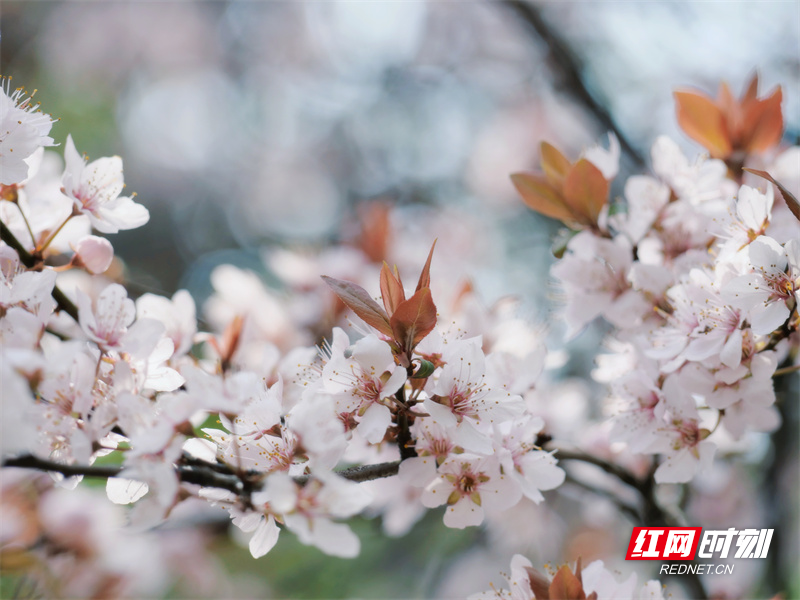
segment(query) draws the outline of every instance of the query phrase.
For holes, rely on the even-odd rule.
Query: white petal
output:
[[[751,327],[754,333],[761,335],[768,335],[782,326],[789,317],[790,311],[783,301],[778,300],[767,304],[761,304],[757,305],[750,311]]]
[[[380,443],[384,438],[387,428],[391,425],[392,417],[390,409],[383,405],[373,403],[365,412],[358,426],[358,429],[367,441],[374,444]]]
[[[107,480],[106,490],[109,500],[116,504],[129,504],[135,502],[141,498],[147,493],[149,489],[147,484],[143,482],[116,477],[112,477]]]
[[[263,520],[258,526],[254,534],[249,543],[249,549],[253,558],[258,558],[264,555],[276,545],[280,531],[271,514],[267,519]]]
[[[360,540],[347,525],[336,523],[324,518],[319,518],[314,520],[313,527],[311,531],[312,539],[312,544],[327,554],[334,556],[345,558],[352,558],[358,555],[360,551]]]
[[[269,476],[266,483],[266,488],[272,508],[279,513],[284,513],[291,512],[295,508],[297,501],[297,490],[296,485],[290,477],[283,473],[276,473]]]
[[[444,518],[444,524],[449,527],[462,529],[468,526],[476,526],[482,524],[484,517],[484,513],[483,509],[468,498],[462,498],[454,505],[446,507]]]

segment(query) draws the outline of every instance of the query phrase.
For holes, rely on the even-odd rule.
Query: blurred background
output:
[[[520,295],[532,320],[547,321],[554,293],[546,284],[554,223],[524,208],[510,183],[508,173],[537,167],[539,141],[548,139],[572,158],[614,129],[623,146],[618,194],[625,175],[648,168],[650,145],[658,134],[670,134],[692,157],[701,151],[677,129],[671,91],[685,85],[715,93],[719,81],[727,80],[737,95],[756,69],[764,91],[783,85],[787,143],[796,143],[800,129],[800,5],[796,2],[422,2],[42,2],[2,0],[0,30],[0,71],[36,93],[45,111],[60,119],[51,134],[62,146],[68,133],[92,159],[115,154],[123,157],[127,187],[152,213],[147,227],[113,236],[114,248],[127,267],[127,283],[133,294],[190,289],[199,305],[211,294],[210,273],[217,264],[230,263],[272,278],[263,257],[278,248],[315,251],[347,240],[363,206],[378,199],[394,207],[398,219],[414,227],[434,218],[441,236],[469,237],[465,247],[436,250],[461,254],[467,273],[488,303],[506,294]],[[465,565],[484,563],[494,547],[482,531],[445,531],[434,514],[400,541],[386,541],[373,521],[364,521],[358,530],[364,544],[361,559],[341,562],[300,546],[286,535],[275,552],[257,562],[236,545],[218,538],[221,561],[238,576],[243,597],[272,591],[279,597],[390,597],[458,595]],[[570,349],[574,356],[561,375],[587,378],[602,330],[586,332]],[[552,512],[517,517],[539,533],[564,528]],[[431,240],[420,235],[409,241],[408,254],[420,264]],[[580,544],[599,544],[589,529]],[[493,573],[508,564],[504,553]]]

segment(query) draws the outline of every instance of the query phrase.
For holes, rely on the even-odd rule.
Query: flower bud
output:
[[[96,236],[90,235],[81,238],[73,248],[75,251],[75,255],[72,260],[73,265],[85,268],[90,274],[99,274],[105,272],[109,267],[112,261],[114,254],[113,248],[111,244],[107,239]]]

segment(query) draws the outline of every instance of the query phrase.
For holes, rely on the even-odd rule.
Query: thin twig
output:
[[[34,256],[29,253],[4,223],[0,220],[0,238],[18,253],[21,262],[28,268],[34,268],[37,262]],[[52,297],[56,300],[58,307],[69,315],[77,322],[79,319],[77,306],[55,285],[52,291]]]
[[[607,109],[598,102],[590,92],[583,79],[578,58],[566,42],[544,19],[539,8],[534,4],[520,0],[502,0],[501,4],[514,11],[536,34],[547,46],[554,62],[563,80],[565,91],[570,94],[586,108],[605,129],[613,131],[620,143],[621,148],[629,157],[638,169],[643,169],[646,165],[644,158],[634,147],[619,127]]]
[[[241,494],[243,487],[243,477],[249,481],[254,477],[264,476],[261,472],[245,472],[241,477],[237,475],[228,467],[221,463],[209,463],[199,459],[183,458],[184,464],[176,465],[176,470],[182,482],[224,489]],[[125,467],[116,465],[103,466],[83,465],[68,465],[39,458],[32,455],[24,455],[5,459],[2,466],[57,472],[69,477],[78,476],[97,478],[110,478],[122,475]],[[392,476],[398,473],[400,461],[357,466],[337,472],[339,476],[354,482],[360,482]],[[310,476],[300,476],[293,479],[299,484],[305,484]]]
[[[565,479],[565,483],[571,484],[591,493],[607,499],[614,503],[622,513],[627,515],[635,523],[640,523],[642,519],[640,514],[636,508],[622,500],[610,491],[592,486],[568,474]]]

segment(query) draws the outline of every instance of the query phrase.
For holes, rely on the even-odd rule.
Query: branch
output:
[[[183,462],[175,467],[181,482],[224,489],[239,494],[244,490],[244,478],[250,481],[251,476],[265,476],[262,472],[249,471],[240,477],[229,468],[221,463],[210,463],[197,459],[184,457]],[[3,462],[3,467],[12,467],[57,472],[67,476],[80,476],[102,478],[118,477],[124,470],[124,466],[67,465],[39,458],[32,455],[24,455],[19,457],[6,458]],[[340,476],[353,482],[362,482],[392,476],[398,473],[400,461],[356,466],[336,472]],[[308,475],[295,477],[294,481],[301,485],[305,484],[309,479]]]
[[[0,220],[0,238],[18,253],[21,263],[30,269],[35,268],[37,261],[20,243],[8,227]],[[52,291],[52,297],[56,300],[58,307],[72,317],[76,322],[79,320],[77,306],[55,285]]]
[[[400,460],[392,462],[354,466],[334,473],[348,480],[355,482],[363,482],[393,476],[397,474],[399,469]],[[302,476],[294,477],[294,481],[302,485],[308,481],[309,476],[306,475]]]
[[[565,483],[573,485],[586,491],[607,499],[614,503],[622,513],[627,515],[634,523],[640,523],[642,519],[637,509],[633,506],[625,502],[610,491],[595,487],[588,484],[567,474],[565,479]]]
[[[555,456],[560,460],[570,460],[588,463],[596,466],[615,477],[625,484],[635,489],[641,495],[642,503],[641,515],[636,511],[625,510],[620,506],[625,514],[634,515],[641,524],[647,526],[676,526],[680,525],[677,519],[660,505],[655,496],[656,484],[654,478],[656,463],[653,464],[644,478],[639,478],[625,468],[600,458],[585,453],[581,451],[563,450],[556,448]],[[690,572],[682,576],[692,598],[700,599],[709,598],[700,577],[695,573]],[[573,479],[572,483],[581,484]],[[598,491],[592,488],[593,493]]]
[[[577,461],[592,464],[599,467],[606,472],[613,475],[623,483],[641,492],[643,487],[643,482],[631,472],[625,468],[605,460],[580,451],[572,451],[555,448],[557,452],[555,455],[558,460]]]
[[[547,46],[554,62],[563,78],[564,86],[567,92],[585,107],[605,129],[613,131],[620,143],[621,148],[633,162],[638,169],[643,169],[646,165],[644,158],[633,146],[614,120],[608,110],[604,107],[593,97],[583,80],[579,61],[565,40],[544,20],[538,7],[530,3],[519,0],[502,0],[501,4],[514,11]]]
[[[104,478],[117,477],[124,468],[116,465],[106,466],[68,465],[38,458],[32,455],[21,455],[23,456],[7,458],[3,461],[3,467],[13,467],[46,471],[58,472],[67,477],[76,476],[81,476],[99,478]]]

